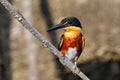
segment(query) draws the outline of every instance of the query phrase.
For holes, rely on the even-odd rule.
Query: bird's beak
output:
[[[65,28],[67,26],[64,24],[60,24],[62,23],[58,24],[48,29],[47,31],[51,31],[56,30],[61,28]]]

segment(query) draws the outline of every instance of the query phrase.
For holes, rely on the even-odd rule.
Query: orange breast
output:
[[[79,56],[82,51],[82,34],[80,33],[79,35],[72,37],[68,36],[70,37],[66,37],[64,34],[63,41],[60,51],[62,54],[67,54],[69,48],[75,48],[76,46],[77,50],[78,53],[76,54]]]

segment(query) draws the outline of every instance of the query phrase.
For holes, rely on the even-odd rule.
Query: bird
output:
[[[67,17],[63,19],[62,19],[60,23],[48,29],[47,31],[53,31],[59,29],[63,29],[64,31],[64,32],[61,36],[59,41],[58,42],[58,49],[61,53],[62,54],[65,56],[76,65],[79,57],[80,57],[81,54],[85,45],[85,39],[82,32],[82,27],[80,21],[80,20],[75,17],[71,16],[72,17]]]

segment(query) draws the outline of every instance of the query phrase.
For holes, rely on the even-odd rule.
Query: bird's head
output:
[[[48,29],[48,31],[51,31],[63,28],[70,28],[68,27],[73,26],[77,27],[82,28],[80,21],[75,17],[69,17],[65,18],[58,24]]]

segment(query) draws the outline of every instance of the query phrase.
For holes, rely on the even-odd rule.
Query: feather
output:
[[[62,47],[63,39],[64,35],[63,34],[60,38],[60,40],[58,42],[58,49],[59,51]]]

